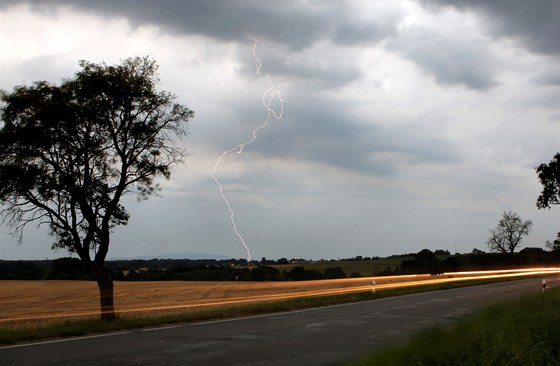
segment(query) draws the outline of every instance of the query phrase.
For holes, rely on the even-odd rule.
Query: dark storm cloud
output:
[[[543,54],[560,56],[560,2],[556,0],[418,0],[428,8],[433,7],[437,8],[451,6],[461,10],[472,10],[476,12],[486,20],[485,26],[498,37],[514,38],[518,40],[529,50]]]
[[[47,11],[58,5],[70,6],[85,12],[101,13],[107,16],[125,17],[135,26],[152,24],[179,34],[194,34],[207,36],[227,41],[246,41],[247,33],[275,42],[286,45],[295,50],[305,48],[322,39],[329,39],[336,43],[345,44],[353,44],[379,40],[394,32],[394,26],[398,13],[385,14],[378,22],[362,20],[359,14],[355,14],[345,2],[331,1],[324,3],[309,2],[305,1],[296,3],[280,0],[263,2],[254,0],[236,1],[218,0],[214,1],[198,0],[183,1],[179,0],[116,0],[50,0],[8,1],[2,2],[5,6],[29,3],[35,10]]]
[[[307,84],[312,83],[322,88],[336,87],[341,86],[358,79],[364,74],[360,67],[354,63],[323,55],[319,52],[320,56],[315,55],[311,56],[303,52],[297,53],[274,49],[268,49],[264,52],[266,55],[266,62],[263,63],[262,70],[265,72],[275,76],[275,78],[281,78],[285,77],[295,82],[298,80]],[[248,74],[254,75],[254,70],[247,67],[244,71]]]
[[[386,42],[388,48],[399,53],[413,61],[435,78],[438,83],[448,85],[462,85],[475,90],[485,90],[499,84],[494,78],[497,62],[492,52],[479,40],[472,38],[468,38],[464,35],[460,42],[456,41],[461,37],[459,30],[446,35],[436,31],[422,28],[413,28],[401,33],[399,37]]]
[[[315,100],[308,98],[302,103],[281,121],[269,136],[264,135],[249,148],[267,156],[284,157],[319,162],[331,166],[363,173],[377,175],[391,174],[401,165],[432,163],[457,163],[461,158],[460,153],[456,146],[449,140],[432,135],[418,127],[402,128],[382,126],[367,118],[353,116],[348,109],[340,109],[324,100]]]

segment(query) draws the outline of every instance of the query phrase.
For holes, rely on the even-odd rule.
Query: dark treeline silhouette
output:
[[[149,280],[153,281],[164,280],[213,281],[281,281],[288,280],[295,281],[346,278],[345,272],[338,266],[334,268],[327,268],[322,272],[315,269],[307,269],[302,266],[295,266],[288,271],[286,270],[281,271],[275,267],[264,265],[255,266],[251,268],[220,264],[200,264],[195,266],[178,266],[166,268],[152,269],[141,268],[137,270],[114,272],[115,279],[127,281],[134,281]]]
[[[449,251],[445,254],[439,251],[432,252],[428,249],[424,249],[413,255],[414,259],[403,260],[400,266],[393,270],[389,269],[385,270],[381,275],[416,274],[431,274],[435,275],[447,272],[482,270],[493,270],[519,268],[533,266],[548,266],[560,264],[560,253],[554,251],[548,252],[540,248],[534,248],[528,247],[513,255],[505,255],[502,253],[486,253],[475,248],[471,254],[463,254],[449,255]]]
[[[247,260],[222,260],[158,259],[148,260],[118,260],[106,262],[107,268],[112,271],[112,276],[115,280],[126,281],[155,281],[174,280],[197,281],[277,281],[290,280],[294,281],[342,278],[347,277],[341,267],[327,268],[323,271],[305,269],[303,266],[296,266],[289,270],[281,271],[274,267],[260,264],[249,266]],[[84,269],[80,261],[76,258],[62,258],[53,260],[26,260],[10,261],[0,260],[0,280],[89,280],[93,279]],[[287,264],[288,260],[280,259],[279,264]],[[297,263],[302,263],[304,259],[299,259]]]
[[[75,258],[61,258],[53,260],[16,260],[14,261],[0,260],[0,280],[87,280],[94,279],[89,275],[87,275],[79,259]]]
[[[212,259],[139,259],[106,261],[106,265],[115,280],[126,281],[159,281],[172,280],[195,281],[297,281],[344,278],[348,276],[337,263],[352,261],[368,262],[370,257],[359,257],[327,261],[322,261],[334,265],[319,271],[305,266],[313,261],[302,259],[290,259],[282,258],[276,261],[263,259],[258,262],[249,263],[243,259],[216,260]],[[486,253],[475,248],[472,253],[451,255],[448,251],[424,249],[417,253],[412,253],[390,258],[405,257],[398,267],[385,269],[378,275],[419,274],[426,273],[435,275],[447,272],[500,269],[535,266],[551,266],[560,264],[560,252],[528,247],[511,256],[500,253]],[[0,280],[90,280],[94,279],[84,269],[78,258],[60,258],[52,260],[22,260],[12,261],[0,260]],[[360,277],[360,272],[352,272],[349,277]],[[274,267],[280,265],[286,266],[290,264],[294,266],[281,269]]]

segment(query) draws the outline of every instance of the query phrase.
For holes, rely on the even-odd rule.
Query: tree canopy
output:
[[[155,90],[159,80],[155,60],[137,57],[124,60],[120,65],[111,66],[80,61],[81,70],[72,78],[55,85],[44,81],[28,86],[18,86],[10,93],[2,92],[0,110],[2,121],[0,128],[0,212],[3,222],[14,229],[14,234],[21,240],[24,228],[28,223],[47,224],[54,239],[53,248],[61,248],[77,254],[87,270],[100,282],[104,278],[106,288],[113,286],[103,265],[109,249],[110,235],[115,226],[127,224],[130,215],[121,202],[122,196],[135,190],[141,200],[157,193],[159,187],[154,178],[161,176],[169,179],[171,168],[184,160],[185,154],[183,149],[173,144],[174,140],[186,136],[186,122],[194,115],[191,110],[175,102],[176,96],[168,92]]]
[[[551,161],[547,164],[541,164],[536,169],[537,174],[540,181],[543,186],[543,189],[537,200],[537,207],[540,209],[547,208],[560,203],[560,153],[557,153]]]
[[[540,181],[543,186],[543,189],[537,200],[537,208],[542,209],[546,208],[550,209],[552,205],[560,204],[560,153],[557,153],[551,161],[547,164],[541,164],[536,169],[537,174]],[[547,242],[547,246],[556,251],[560,251],[560,232],[557,232],[557,238],[552,242]]]

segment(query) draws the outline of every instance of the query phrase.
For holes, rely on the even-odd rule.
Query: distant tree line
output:
[[[114,260],[105,262],[113,278],[120,281],[158,281],[173,280],[196,281],[297,281],[359,277],[361,273],[353,272],[348,276],[338,264],[349,260],[326,261],[334,265],[321,271],[305,267],[311,261],[303,259],[291,259],[282,258],[276,261],[247,262],[243,259],[216,260],[210,259],[195,260],[187,259]],[[505,255],[501,253],[488,253],[475,248],[471,253],[450,255],[449,251],[424,249],[418,252],[393,257],[405,257],[397,268],[388,267],[378,275],[420,274],[425,273],[435,275],[446,272],[513,268],[517,267],[560,265],[560,248],[548,252],[540,248],[527,247],[514,255]],[[22,260],[12,261],[0,260],[0,280],[93,280],[92,276],[85,271],[81,262],[76,258],[61,258],[53,260]],[[278,265],[291,264],[295,266],[284,269],[274,267]]]
[[[107,268],[112,271],[112,276],[115,280],[126,281],[157,281],[174,280],[197,281],[280,281],[289,280],[294,281],[345,278],[347,277],[341,267],[327,268],[322,272],[314,269],[306,269],[302,266],[296,266],[288,270],[281,271],[274,267],[265,265],[249,266],[246,260],[222,260],[153,259],[149,260],[128,260],[106,261]],[[0,280],[93,280],[92,276],[86,272],[78,258],[61,258],[53,260],[26,260],[10,261],[0,260]]]
[[[381,275],[416,274],[432,274],[436,275],[446,272],[450,272],[480,270],[501,269],[539,265],[558,265],[560,262],[560,251],[546,251],[541,248],[536,248],[528,247],[523,249],[518,253],[514,255],[505,255],[502,253],[486,253],[475,248],[471,254],[461,254],[441,256],[438,251],[434,252],[428,249],[424,249],[413,255],[414,259],[407,259],[402,261],[400,266],[392,270],[389,268],[382,272]]]
[[[53,260],[18,260],[12,261],[4,260],[0,260],[0,280],[92,280],[93,276],[86,274],[82,263],[77,258],[61,258]]]
[[[246,267],[236,267],[224,265],[206,265],[187,267],[182,266],[165,269],[152,269],[135,271],[131,271],[127,273],[121,272],[115,273],[115,279],[126,281],[137,281],[148,280],[152,281],[165,280],[208,281],[297,281],[326,279],[345,278],[347,277],[341,267],[327,268],[322,272],[314,269],[305,269],[304,266],[296,266],[288,271],[286,270],[281,271],[275,267],[260,265],[252,268]]]

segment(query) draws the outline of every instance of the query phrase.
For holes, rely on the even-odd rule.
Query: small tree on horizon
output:
[[[487,244],[490,250],[506,254],[513,256],[515,249],[521,244],[523,237],[528,235],[532,227],[532,221],[530,220],[523,221],[517,213],[511,211],[507,212],[504,211],[500,220],[496,228],[490,230],[490,236],[487,242]]]
[[[128,224],[129,214],[121,202],[121,197],[135,190],[139,199],[146,199],[158,192],[159,186],[154,180],[158,175],[169,179],[171,167],[182,162],[185,156],[184,150],[173,145],[173,139],[186,136],[186,122],[194,115],[191,110],[174,102],[176,97],[170,93],[157,91],[155,85],[159,82],[156,61],[140,57],[125,59],[120,65],[110,66],[80,61],[81,70],[71,79],[65,80],[58,86],[39,81],[32,86],[17,86],[11,94],[1,91],[0,156],[0,219],[14,230],[14,234],[21,243],[24,228],[27,224],[48,225],[51,234],[55,239],[52,248],[65,250],[77,254],[84,268],[97,282],[100,293],[101,318],[109,320],[116,318],[113,303],[113,282],[110,271],[103,265],[109,249],[111,233],[116,226]]]

